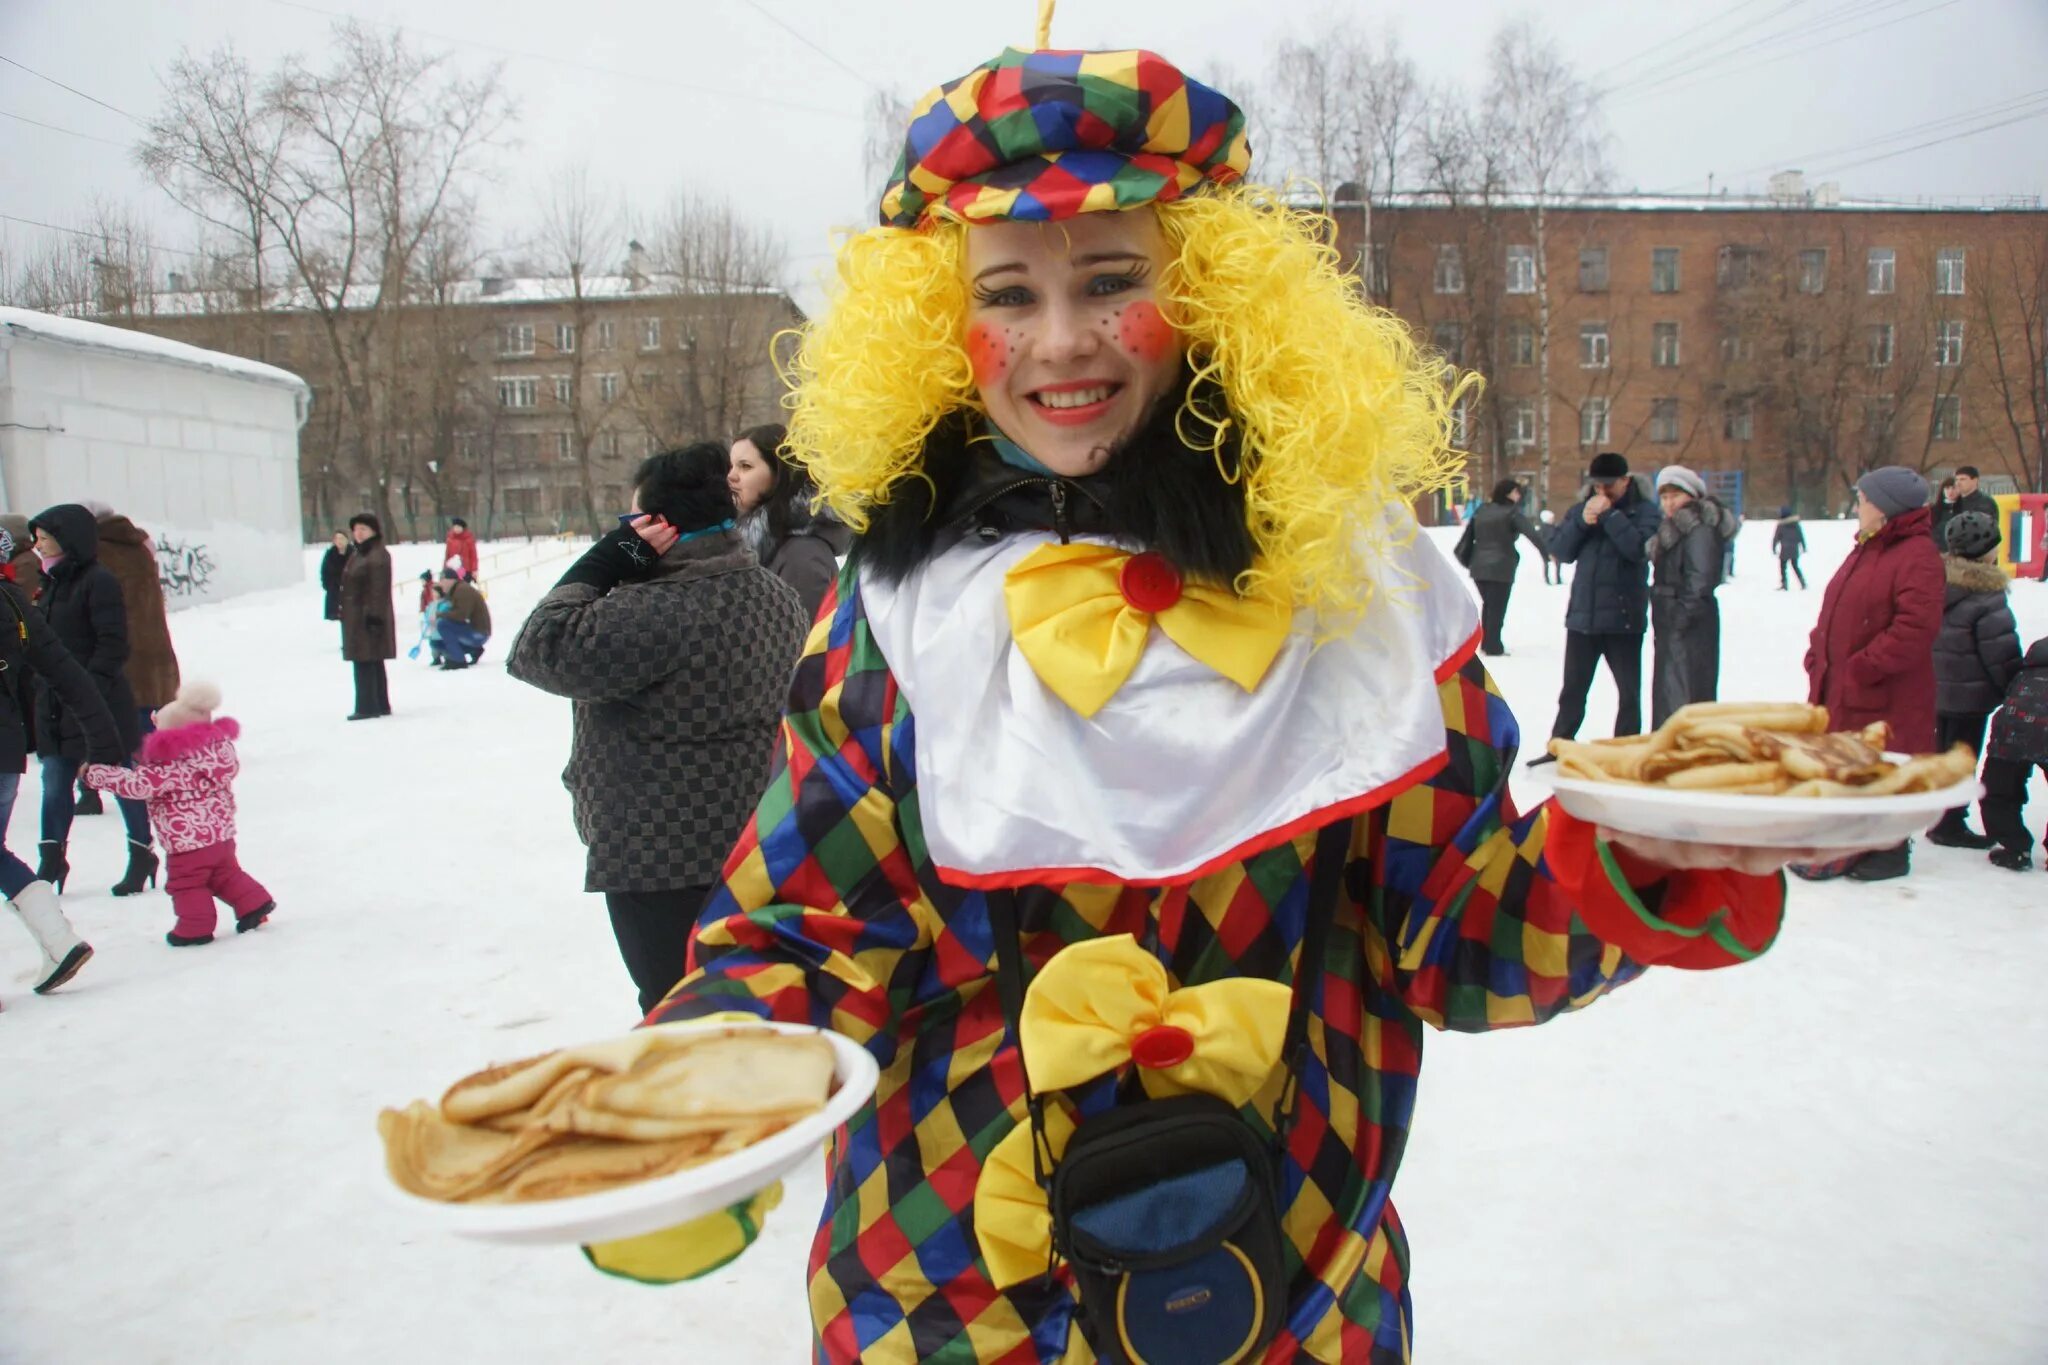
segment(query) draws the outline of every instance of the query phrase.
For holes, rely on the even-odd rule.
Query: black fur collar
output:
[[[1100,535],[1167,556],[1187,575],[1225,585],[1251,566],[1256,547],[1245,521],[1243,485],[1220,476],[1217,454],[1189,449],[1175,429],[1186,378],[1096,475],[1075,479],[1040,476],[1004,463],[989,441],[969,439],[983,428],[978,414],[956,413],[943,420],[926,442],[922,467],[931,484],[909,479],[898,485],[893,500],[872,510],[869,529],[857,539],[854,550],[864,568],[894,582],[969,533],[992,538],[1025,529]],[[1225,411],[1219,387],[1205,383],[1194,400],[1212,413]],[[1221,457],[1223,467],[1236,469],[1240,457],[1233,424]]]

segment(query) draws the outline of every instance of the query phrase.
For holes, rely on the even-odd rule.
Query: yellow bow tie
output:
[[[1170,990],[1165,968],[1127,933],[1067,945],[1038,972],[1025,995],[1020,1022],[1020,1037],[1030,1081],[1037,1092],[1068,1089],[1135,1061],[1144,1091],[1155,1099],[1199,1091],[1241,1107],[1257,1093],[1279,1062],[1293,992],[1286,983],[1250,978],[1232,978]]]
[[[1041,681],[1081,716],[1093,716],[1117,691],[1139,662],[1154,621],[1178,647],[1249,692],[1256,688],[1287,638],[1294,617],[1289,603],[1269,591],[1241,597],[1228,588],[1184,580],[1172,563],[1153,551],[1135,554],[1101,545],[1078,543],[1040,545],[1005,575],[1004,594],[1014,640]]]
[[[1135,1061],[1143,1089],[1155,1099],[1196,1091],[1242,1106],[1258,1092],[1279,1063],[1293,991],[1280,982],[1237,977],[1172,991],[1164,967],[1127,934],[1069,944],[1039,972],[1027,991],[1019,1026],[1030,1083],[1041,1094],[1071,1087]],[[1000,1141],[983,1164],[974,1199],[975,1232],[993,1284],[1000,1289],[1043,1274],[1049,1259],[1050,1221],[1046,1191],[1037,1183],[1031,1124],[1024,1120]],[[1067,1107],[1054,1096],[1045,1105],[1047,1161],[1057,1165],[1077,1125]]]

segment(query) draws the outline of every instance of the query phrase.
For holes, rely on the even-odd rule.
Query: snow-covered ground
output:
[[[582,860],[557,776],[567,746],[567,707],[505,678],[501,647],[564,564],[564,546],[503,547],[490,578],[499,641],[479,669],[447,676],[401,659],[392,666],[393,719],[349,725],[350,679],[311,585],[179,613],[173,628],[187,674],[216,677],[245,729],[240,797],[242,858],[281,904],[271,927],[193,951],[163,945],[171,913],[161,892],[116,901],[122,830],[111,814],[77,823],[68,910],[99,953],[72,986],[47,999],[28,993],[35,959],[24,934],[0,929],[0,1072],[8,1091],[0,1185],[0,1360],[28,1362],[799,1361],[809,1340],[802,1263],[822,1185],[815,1168],[795,1180],[761,1244],[709,1280],[660,1291],[597,1275],[571,1250],[488,1247],[429,1235],[386,1195],[373,1120],[378,1107],[434,1093],[466,1068],[629,1027],[634,998],[598,899],[580,893]],[[1398,1201],[1413,1240],[1417,1359],[1425,1365],[1693,1365],[1705,1362],[2040,1365],[2048,1351],[2048,873],[2005,873],[1973,853],[1920,846],[1907,881],[1794,887],[1789,922],[1775,950],[1754,966],[1704,975],[1660,972],[1584,1013],[1534,1031],[1434,1038]],[[1811,526],[1810,593],[1777,593],[1766,523],[1745,529],[1738,577],[1724,589],[1724,696],[1795,697],[1806,632],[1850,536],[1839,523]],[[1526,557],[1497,673],[1529,736],[1547,734],[1561,660],[1563,597]],[[2014,592],[2026,638],[2048,632],[2048,588],[2028,582]],[[12,847],[34,856],[37,786],[31,774],[11,826]],[[402,599],[437,556],[434,547],[398,547]],[[1586,733],[1612,722],[1604,674]]]

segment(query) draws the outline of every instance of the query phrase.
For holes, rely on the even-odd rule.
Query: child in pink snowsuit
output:
[[[235,912],[238,934],[263,925],[276,906],[266,889],[239,866],[236,853],[235,804],[231,785],[240,765],[234,744],[240,729],[230,718],[212,719],[221,697],[218,687],[196,680],[181,687],[173,700],[155,712],[156,730],[144,738],[138,764],[132,770],[91,763],[82,772],[88,785],[116,795],[145,800],[151,821],[168,852],[167,890],[172,898],[176,924],[165,938],[174,948],[211,943],[217,919],[214,899],[225,901]]]

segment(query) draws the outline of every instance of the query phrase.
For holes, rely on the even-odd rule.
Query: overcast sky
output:
[[[568,164],[582,164],[648,209],[677,188],[726,195],[781,233],[799,282],[823,268],[833,227],[872,222],[861,166],[862,110],[874,87],[911,97],[1032,34],[1035,0],[202,0],[0,0],[0,54],[139,118],[157,108],[160,72],[182,47],[204,52],[230,39],[260,68],[291,51],[320,55],[334,15],[407,26],[413,38],[476,67],[501,59],[522,119],[483,202],[494,238],[517,238],[541,186]],[[1362,2],[1325,9],[1237,0],[1063,0],[1052,32],[1056,47],[1151,47],[1200,75],[1218,66],[1261,73],[1275,44],[1344,15],[1376,31],[1391,25],[1426,79],[1477,88],[1488,34],[1501,22],[1526,14],[1550,31],[1587,76],[1618,87],[1607,103],[1618,188],[1703,191],[1708,183],[1760,189],[1771,170],[1793,165],[1841,183],[1846,196],[1959,199],[2048,192],[2048,0],[1547,0],[1466,0],[1452,7]],[[161,246],[190,247],[193,231],[137,170],[124,146],[138,130],[124,115],[0,62],[0,143],[0,215],[71,225],[96,193],[148,212]],[[6,243],[17,251],[47,234],[0,220]],[[2001,119],[2018,120],[1969,137],[1953,136]],[[1692,65],[1658,78],[1659,62]]]

